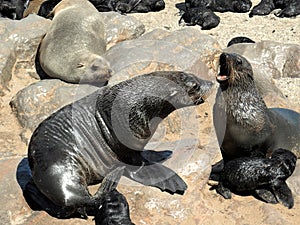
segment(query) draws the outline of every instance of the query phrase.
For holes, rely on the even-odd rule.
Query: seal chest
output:
[[[102,83],[108,80],[111,72],[109,62],[100,55],[105,54],[106,46],[104,32],[104,26],[101,16],[97,10],[91,3],[86,0],[78,0],[74,1],[66,0],[62,0],[53,10],[54,16],[49,29],[42,41],[39,48],[38,56],[41,67],[48,76],[66,81],[71,83],[88,82]]]
[[[44,121],[39,126],[34,132],[29,145],[28,156],[34,183],[39,191],[56,205],[64,208],[68,215],[78,212],[78,208],[89,207],[94,204],[94,198],[88,191],[87,185],[100,183],[104,177],[116,168],[125,166],[124,176],[148,186],[153,186],[170,193],[183,194],[187,187],[184,181],[173,171],[160,163],[168,159],[171,155],[171,151],[164,151],[158,152],[151,150],[144,150],[144,147],[155,131],[160,121],[152,118],[164,118],[176,109],[201,104],[205,100],[212,86],[211,82],[202,80],[191,74],[180,72],[167,71],[169,72],[156,72],[136,77],[130,80],[125,81],[111,87],[104,87],[94,93],[59,110]]]

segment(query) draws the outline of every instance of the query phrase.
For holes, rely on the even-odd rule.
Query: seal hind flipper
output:
[[[169,150],[161,151],[145,150],[140,153],[143,158],[148,162],[153,163],[161,163],[170,158],[172,154],[172,151]]]
[[[131,168],[127,168],[125,175],[126,176],[131,179],[147,186],[151,186],[159,188],[161,191],[165,191],[171,194],[184,194],[184,192],[187,188],[187,185],[175,172],[168,168],[160,164],[153,164],[146,166],[144,165],[135,170]]]
[[[294,206],[294,201],[291,190],[290,189],[286,183],[286,182],[281,180],[277,180],[276,184],[272,187],[274,193],[278,201],[278,202],[282,203],[282,204],[290,209],[291,208]]]
[[[275,204],[279,203],[278,202],[274,194],[270,190],[264,189],[257,189],[253,192],[255,192],[254,197],[255,197],[267,203]]]

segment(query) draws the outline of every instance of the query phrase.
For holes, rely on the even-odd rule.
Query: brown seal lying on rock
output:
[[[212,87],[212,82],[200,79],[191,74],[173,71],[161,71],[135,77],[110,87],[104,87],[88,96],[62,108],[41,123],[34,132],[30,141],[28,152],[29,163],[32,173],[33,182],[37,189],[51,201],[62,209],[64,213],[56,212],[56,217],[65,218],[75,213],[86,216],[85,209],[91,207],[99,207],[95,201],[95,197],[89,193],[88,186],[99,183],[115,168],[125,166],[124,176],[148,186],[153,186],[170,193],[183,194],[187,187],[185,183],[175,172],[160,163],[171,157],[171,151],[163,151],[159,152],[143,149],[153,135],[160,121],[176,109],[201,104]]]
[[[219,143],[221,150],[224,166],[231,160],[241,157],[255,157],[253,156],[266,157],[272,155],[273,151],[280,148],[286,149],[292,151],[299,159],[300,155],[300,114],[292,110],[281,108],[268,108],[257,90],[253,77],[253,71],[249,62],[243,57],[237,54],[222,53],[220,57],[220,71],[216,78],[220,85],[214,108],[214,124]],[[219,180],[222,169],[222,164],[218,163],[212,167],[211,179],[215,180]]]
[[[51,78],[57,78],[67,82],[74,83],[86,82],[91,83],[103,83],[109,79],[111,75],[110,65],[109,65],[108,61],[101,56],[106,50],[104,27],[101,16],[94,6],[87,0],[62,0],[53,10],[54,16],[49,29],[45,36],[41,42],[38,53],[39,64],[44,72]]]

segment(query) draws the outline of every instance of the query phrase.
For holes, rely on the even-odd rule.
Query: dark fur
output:
[[[173,171],[160,163],[170,157],[172,151],[164,151],[158,152],[150,150],[144,151],[144,147],[152,136],[160,122],[157,118],[165,118],[175,109],[203,103],[202,97],[207,94],[212,84],[187,73],[170,71],[168,72],[157,72],[136,77],[111,87],[103,87],[96,92],[59,110],[40,124],[33,134],[29,145],[28,156],[34,184],[38,190],[56,205],[63,209],[63,213],[54,210],[53,216],[66,218],[75,214],[86,216],[85,209],[94,205],[95,197],[90,195],[87,186],[101,182],[115,167],[125,166],[124,176],[148,186],[153,186],[170,193],[183,194],[187,187],[184,181]]]
[[[268,108],[258,92],[254,81],[252,68],[249,62],[243,57],[237,54],[223,53],[220,57],[220,72],[217,77],[217,81],[221,84],[217,95],[214,107],[214,124],[225,166],[231,160],[241,157],[252,157],[256,156],[263,157],[267,157],[271,155],[274,150],[281,148],[291,150],[299,159],[300,155],[300,140],[300,114],[292,110],[280,108]],[[214,166],[211,175],[211,179],[219,180],[219,174],[222,170],[222,165],[219,163]]]
[[[247,12],[251,9],[252,4],[251,0],[185,0],[186,7],[189,8],[205,7],[215,12],[231,12],[242,13]]]
[[[120,193],[116,190],[115,190],[108,193],[104,196],[104,200],[101,207],[97,212],[95,216],[95,224],[98,225],[134,225],[131,220],[130,217],[129,210],[129,206],[125,197]]]
[[[0,17],[5,17],[16,20],[19,20],[23,18],[24,11],[25,11],[29,4],[29,0],[9,0],[11,1],[4,0],[0,0]]]
[[[291,176],[296,166],[297,157],[290,151],[282,149],[277,149],[272,154],[270,158],[254,157],[245,157],[234,159],[226,163],[226,164],[221,174],[221,178],[216,191],[221,194],[224,198],[229,199],[231,198],[231,191],[246,193],[251,193],[255,195],[255,190],[262,197],[261,193],[264,193],[264,201],[269,202],[280,202],[288,208],[292,208],[294,203],[291,191],[285,182],[287,178]]]
[[[97,9],[100,12],[114,11],[122,13],[143,13],[159,11],[164,9],[165,8],[165,4],[163,0],[89,0]],[[53,9],[61,0],[46,0],[46,1],[42,3],[39,10],[38,15],[45,17],[47,17],[49,14]]]
[[[238,37],[233,38],[228,42],[227,47],[228,47],[235,44],[242,43],[254,43],[256,42],[247,37],[240,36]]]
[[[204,7],[198,7],[196,8],[191,8],[186,10],[183,14],[179,22],[180,23],[181,23],[183,19],[184,21],[187,25],[192,26],[198,25],[201,26],[201,29],[206,30],[211,29],[215,27],[217,27],[220,22],[220,17],[219,17],[211,10]]]
[[[282,10],[277,13],[275,13],[276,16],[281,17],[294,17],[300,14],[300,4],[299,0],[262,0],[258,5],[254,6],[249,15],[251,18],[255,15],[266,15],[270,14],[273,10],[277,9],[281,9]]]

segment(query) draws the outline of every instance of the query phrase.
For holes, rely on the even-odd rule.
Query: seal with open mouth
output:
[[[241,157],[255,157],[253,156],[266,157],[272,155],[273,151],[280,148],[286,149],[292,151],[299,159],[300,155],[300,114],[292,110],[281,108],[268,108],[257,90],[253,77],[253,71],[249,62],[243,57],[237,54],[222,53],[220,57],[220,71],[216,78],[220,85],[216,100],[214,107],[214,124],[220,147],[224,165],[231,160]],[[210,179],[219,180],[222,169],[222,163],[217,163],[213,168]]]

